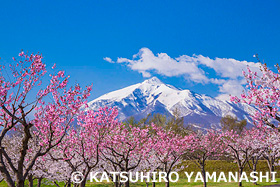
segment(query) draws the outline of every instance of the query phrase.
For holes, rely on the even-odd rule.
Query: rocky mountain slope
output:
[[[104,106],[115,107],[119,108],[119,119],[124,120],[133,115],[137,120],[145,117],[150,113],[160,113],[166,115],[172,115],[175,109],[178,109],[186,124],[190,123],[200,128],[206,129],[207,128],[218,128],[221,117],[227,115],[237,116],[240,119],[246,119],[250,121],[250,115],[255,109],[249,105],[241,104],[236,104],[226,101],[222,101],[203,94],[198,94],[189,90],[181,90],[169,85],[165,84],[155,77],[153,77],[140,83],[115,91],[106,94],[90,102],[89,103],[89,108],[96,110],[100,107]]]

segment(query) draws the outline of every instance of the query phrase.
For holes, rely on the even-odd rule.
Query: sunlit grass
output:
[[[203,183],[201,182],[193,182],[193,178],[190,184],[187,180],[187,178],[180,178],[178,182],[174,183],[170,183],[170,186],[175,187],[199,187],[203,186]],[[234,182],[227,183],[225,182],[221,182],[217,183],[212,181],[210,181],[206,184],[210,187],[237,187],[238,185],[238,183]],[[112,182],[108,183],[107,182],[99,183],[94,183],[88,182],[86,186],[89,187],[112,187],[114,186]],[[277,182],[273,183],[269,182],[259,182],[257,186],[268,186],[266,185],[280,184],[280,178],[276,178]],[[130,186],[133,187],[146,187],[146,183],[142,182],[138,182],[136,183],[130,183]],[[54,187],[57,186],[48,181],[44,180],[41,186],[44,187]],[[257,185],[247,182],[242,182],[243,186],[246,187],[252,187]],[[165,187],[165,183],[163,182],[159,183],[156,183],[156,187]],[[3,180],[0,184],[0,187],[6,187],[8,186]],[[35,179],[34,184],[34,186],[37,186],[37,182]],[[59,183],[60,186],[64,186],[64,184],[63,183]],[[149,186],[152,186],[152,183],[149,183]],[[26,182],[26,186],[28,186],[28,182]]]
[[[224,172],[225,174],[229,172],[229,171],[234,172],[238,171],[238,168],[236,164],[231,162],[232,161],[216,160],[209,160],[211,161],[206,161],[206,170],[210,173],[215,172],[213,171],[217,172],[217,177],[219,173],[220,172]],[[189,186],[198,187],[202,186],[202,182],[195,182],[191,181],[189,184],[187,180],[182,170],[182,172],[178,172],[180,173],[180,179],[178,182],[174,183],[170,183],[170,186],[179,187],[185,187]],[[238,186],[238,183],[233,182],[229,183],[222,182],[218,183],[212,182],[211,181],[207,183],[209,187],[223,187],[221,186],[229,187],[233,187]],[[191,173],[189,172],[194,172],[193,176],[195,176],[196,172],[200,171],[198,167],[191,161],[186,161],[184,164],[189,166],[184,169],[185,172]],[[277,173],[276,178],[277,178],[277,182],[276,183],[264,182],[260,182],[258,186],[263,186],[276,184],[280,184],[280,168],[278,165],[276,168]],[[86,187],[112,187],[114,186],[112,182],[110,183],[92,183],[88,182]],[[259,161],[259,163],[257,169],[258,173],[260,171],[264,172],[269,171],[267,165],[266,161]],[[144,186],[146,187],[146,183],[143,183],[140,182],[136,183],[130,183],[130,187],[139,187]],[[46,180],[42,180],[42,187],[55,186],[54,184]],[[242,182],[244,187],[255,186],[257,185],[251,184],[253,183]],[[156,183],[156,187],[164,187],[165,183],[161,182],[163,183]],[[7,185],[4,181],[0,183],[0,187],[6,187]],[[250,172],[250,170],[247,166],[245,169],[246,172]],[[36,179],[34,182],[34,186],[37,186],[37,182]],[[59,183],[61,187],[65,184]],[[28,182],[26,180],[26,186],[28,186]],[[152,186],[151,182],[148,186]]]
[[[170,183],[170,186],[177,187],[199,187],[203,186],[203,183],[201,182],[195,182],[191,181],[190,183],[187,182],[187,178],[180,178],[180,179],[178,182],[174,183]],[[209,181],[207,184],[210,187],[224,187],[222,186],[229,187],[237,187],[239,183],[235,182],[228,183],[224,182],[220,182],[218,183]],[[268,185],[279,184],[280,182],[280,178],[277,178],[277,182],[276,183],[266,182],[259,182],[258,185],[255,185],[251,183],[247,182],[242,182],[242,183],[244,187],[259,186],[264,186]],[[87,186],[90,187],[112,187],[114,186],[113,183],[88,183]],[[138,182],[140,183],[130,183],[130,186],[133,187],[146,187],[146,183],[142,183]],[[156,183],[156,187],[165,187],[165,183],[161,182],[163,183]],[[152,186],[151,182],[150,184],[149,182],[149,186]]]

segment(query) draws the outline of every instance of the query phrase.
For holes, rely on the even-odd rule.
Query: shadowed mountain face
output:
[[[89,109],[96,110],[100,107],[108,106],[109,107],[117,107],[119,110],[119,119],[124,120],[132,115],[137,119],[141,119],[151,113],[158,113],[171,116],[175,109],[178,109],[186,124],[191,123],[200,128],[218,128],[221,117],[228,115],[236,116],[239,119],[246,119],[250,122],[251,120],[250,115],[255,109],[249,105],[243,104],[235,104],[228,101],[222,101],[203,94],[201,95],[188,90],[181,90],[169,85],[162,83],[158,78],[154,77],[141,83],[140,83],[115,91],[106,94],[90,102],[89,103]]]

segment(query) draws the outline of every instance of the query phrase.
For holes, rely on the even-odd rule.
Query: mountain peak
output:
[[[144,83],[153,84],[164,84],[156,77],[152,77],[152,78],[145,80]]]
[[[250,117],[249,113],[254,110],[249,106],[240,106],[232,103],[224,102],[203,94],[198,94],[191,91],[178,89],[162,82],[157,77],[153,77],[141,83],[135,84],[106,94],[88,103],[91,110],[97,110],[101,107],[107,106],[110,107],[117,107],[119,111],[119,119],[124,120],[132,116],[137,120],[147,117],[148,114],[152,114],[159,113],[168,116],[172,116],[174,110],[178,110],[180,112],[180,116],[183,117],[186,124],[196,124],[202,128],[215,128],[219,126],[221,117],[228,115],[236,116],[239,119],[246,119],[250,121]]]

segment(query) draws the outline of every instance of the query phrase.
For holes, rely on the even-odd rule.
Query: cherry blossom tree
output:
[[[264,145],[266,148],[263,153],[263,157],[267,160],[267,162],[270,172],[270,176],[272,176],[271,173],[275,171],[275,166],[278,161],[279,161],[280,157],[280,141],[279,132],[277,132],[274,130],[269,129],[265,131],[267,132],[266,133],[264,137]]]
[[[122,184],[120,180],[120,177],[118,172],[120,172],[120,170],[117,164],[114,164],[106,159],[104,159],[101,155],[101,159],[99,165],[99,171],[103,172],[107,172],[106,173],[113,182],[115,187],[119,187],[123,185]],[[114,172],[115,174],[114,176],[111,172]]]
[[[84,179],[80,185],[80,186],[84,187],[86,183],[89,174],[93,169],[97,168],[99,163],[100,159],[101,152],[104,147],[110,132],[122,124],[117,120],[118,112],[116,108],[112,108],[104,107],[95,112],[90,110],[78,116],[78,128],[74,129],[68,134],[66,140],[58,147],[63,154],[63,160],[72,168],[72,172],[79,171],[83,173]]]
[[[254,124],[258,127],[262,128],[269,127],[268,129],[263,129],[270,131],[269,128],[275,129],[280,132],[279,124],[280,120],[279,108],[280,104],[280,69],[278,65],[276,65],[277,69],[277,72],[274,72],[268,68],[266,64],[262,64],[260,68],[260,72],[253,72],[248,66],[247,72],[243,71],[244,76],[247,81],[247,90],[242,94],[240,98],[236,96],[232,97],[231,96],[231,100],[237,103],[246,103],[252,105],[254,105],[257,109],[252,116],[254,120]],[[274,169],[274,163],[277,158],[278,144],[269,140],[270,138],[266,139],[267,147],[268,148],[263,156],[267,159],[271,173]],[[275,148],[271,147],[275,145]]]
[[[276,73],[269,69],[266,64],[262,64],[260,68],[260,73],[255,72],[251,71],[249,67],[247,72],[243,71],[244,76],[247,81],[247,90],[242,94],[240,98],[236,96],[231,97],[231,101],[238,103],[246,103],[255,106],[258,110],[254,111],[253,117],[255,125],[259,127],[264,126],[268,126],[276,129],[280,131],[278,124],[280,121],[279,109],[280,105],[280,69],[277,65],[278,72]]]
[[[158,163],[158,168],[159,168],[167,174],[167,176],[166,187],[169,187],[169,175],[172,170],[173,169],[177,166],[182,163],[183,157],[188,151],[189,149],[189,142],[194,138],[190,135],[186,136],[182,136],[178,134],[176,134],[172,131],[167,130],[154,124],[152,124],[152,131],[154,131],[152,138],[152,145],[153,143],[152,149],[154,152],[153,157],[154,155],[157,165]]]
[[[158,159],[154,156],[156,153],[155,151],[151,149],[148,154],[148,155],[141,163],[138,167],[138,170],[145,172],[149,174],[150,179],[153,179],[157,177],[153,175],[153,172],[156,172],[162,168],[161,165],[161,164]],[[150,181],[149,181],[145,179],[146,185],[146,187],[148,187]],[[156,181],[152,180],[152,186],[155,187],[155,182]]]
[[[246,130],[245,135],[243,138],[244,143],[248,145],[245,147],[250,147],[247,154],[246,155],[248,161],[248,165],[250,169],[254,172],[256,172],[257,168],[258,161],[262,158],[267,149],[267,147],[265,144],[265,131],[262,129],[257,128],[253,128],[249,130]],[[254,184],[257,184],[255,181]]]
[[[63,158],[63,155],[61,151],[57,151],[60,150],[56,147],[53,149],[45,155],[37,159],[33,169],[32,170],[32,175],[33,175],[35,179],[39,179],[37,184],[43,180],[41,179],[47,179],[48,182],[52,182],[54,184],[59,187],[59,182],[63,182],[65,187],[70,187],[72,182],[71,179],[71,175],[73,172],[72,168],[67,164]]]
[[[74,117],[80,114],[80,109],[86,102],[86,100],[90,93],[92,87],[87,87],[83,92],[79,85],[68,87],[68,82],[69,76],[66,76],[62,70],[57,73],[50,74],[49,82],[45,79],[47,70],[45,65],[42,61],[42,56],[38,54],[26,54],[22,51],[19,55],[19,60],[14,59],[14,65],[9,66],[11,71],[7,71],[4,66],[0,66],[0,123],[1,127],[0,140],[0,171],[5,180],[10,187],[18,186],[23,187],[24,183],[38,158],[45,155],[62,141],[74,119]],[[19,154],[14,163],[10,155],[3,144],[4,138],[13,132],[17,132],[21,134]],[[25,167],[25,162],[29,148],[29,142],[34,138],[38,143],[36,149],[32,151],[32,155]]]
[[[107,168],[103,165],[104,170],[110,172],[110,168],[117,172],[136,172],[141,162],[148,156],[149,150],[151,146],[151,142],[149,138],[149,129],[142,129],[138,127],[133,127],[127,128],[123,125],[116,127],[110,134],[106,139],[105,145],[101,152],[103,161],[107,163]],[[129,187],[129,181],[125,182],[125,187]],[[120,184],[117,181],[115,184],[116,185]]]
[[[41,186],[42,179],[47,179],[51,181],[55,184],[57,184],[56,181],[63,181],[67,183],[70,178],[69,176],[66,181],[63,177],[67,173],[70,177],[69,172],[65,171],[65,167],[62,162],[59,162],[59,163],[51,158],[50,153],[54,154],[59,152],[57,152],[51,153],[55,150],[53,148],[49,153],[45,155],[38,158],[29,173],[27,177],[28,181],[30,187],[33,187],[33,182],[36,178],[37,180],[37,187]],[[15,165],[19,154],[20,154],[18,150],[20,149],[21,145],[21,143],[22,135],[18,134],[13,134],[13,135],[5,137],[3,143],[4,147],[5,147],[8,154],[10,155],[11,160]],[[23,167],[26,168],[29,161],[33,156],[34,152],[36,152],[38,142],[35,139],[31,139],[28,145],[29,147]],[[11,168],[8,169],[11,170]]]
[[[23,138],[21,134],[12,134],[14,135],[7,136],[4,138],[2,144],[4,148],[5,146],[6,151],[10,156],[11,162],[14,164],[16,164],[16,162],[20,154],[20,152],[18,151],[22,145],[21,139]],[[28,151],[26,155],[26,159],[24,160],[23,164],[24,169],[25,169],[29,159],[33,156],[33,151],[36,151],[36,143],[35,143],[32,138],[31,141],[29,143],[29,147]],[[32,169],[29,173],[27,177],[28,178],[29,186],[33,186],[33,182],[34,178],[33,172],[32,172],[36,165],[35,163]],[[9,172],[12,172],[12,170],[7,164]],[[14,175],[13,177],[15,179],[16,179]]]
[[[251,144],[248,143],[249,140],[246,138],[246,134],[250,131],[242,131],[241,134],[237,134],[237,132],[232,130],[231,131],[227,131],[223,133],[223,140],[228,147],[225,151],[227,156],[234,159],[235,162],[237,163],[239,171],[238,170],[239,176],[240,179],[243,171],[246,165],[251,158],[253,153],[252,151]],[[242,181],[240,181],[238,186],[242,186]]]
[[[187,158],[194,161],[194,162],[201,170],[202,175],[204,184],[204,187],[208,186],[207,185],[206,177],[205,172],[205,167],[206,163],[205,162],[208,158],[212,158],[217,157],[222,155],[224,150],[225,150],[227,145],[224,143],[222,134],[216,131],[210,130],[205,134],[201,134],[197,133],[189,144],[190,148],[189,152],[186,154]]]

